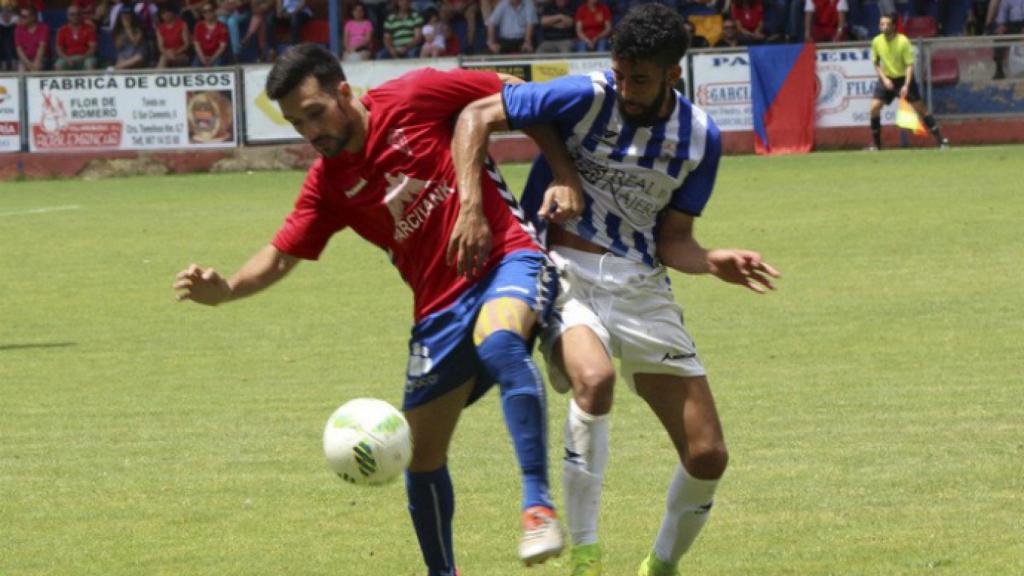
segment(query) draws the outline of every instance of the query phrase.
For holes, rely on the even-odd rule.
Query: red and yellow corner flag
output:
[[[916,111],[912,105],[905,99],[900,98],[896,118],[897,127],[912,131],[916,135],[926,135],[927,131]]]

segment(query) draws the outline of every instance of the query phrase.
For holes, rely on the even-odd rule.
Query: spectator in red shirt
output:
[[[804,32],[806,42],[840,42],[844,36],[848,6],[847,0],[806,0],[804,9],[805,13]]]
[[[731,7],[732,20],[736,23],[738,39],[742,44],[755,44],[763,42],[765,38],[763,30],[764,10],[761,0],[734,0]]]
[[[50,32],[48,26],[44,23],[37,21],[37,10],[32,6],[21,8],[19,12],[19,24],[15,30],[15,44],[17,52],[20,70],[29,72],[45,70]]]
[[[56,51],[57,59],[55,65],[56,70],[94,70],[97,64],[96,53],[96,31],[91,22],[84,22],[80,10],[77,6],[73,5],[67,9],[67,17],[68,23],[58,30],[56,38]]]
[[[575,16],[577,40],[576,45],[576,52],[608,51],[608,38],[611,34],[612,16],[610,9],[598,0],[588,0],[577,9]]]
[[[224,64],[224,56],[229,43],[229,37],[227,27],[218,20],[214,3],[207,1],[200,9],[203,20],[196,24],[193,34],[195,52],[194,67],[204,67],[219,66]]]
[[[157,68],[164,68],[186,66],[190,63],[188,51],[191,43],[189,32],[185,23],[173,10],[166,6],[161,6],[159,14],[160,22],[156,27],[156,39],[160,56],[157,64]]]

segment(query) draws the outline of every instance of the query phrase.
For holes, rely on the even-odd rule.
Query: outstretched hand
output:
[[[566,184],[552,183],[545,192],[542,204],[538,212],[538,216],[547,221],[560,224],[579,215],[582,211],[584,205],[582,189]]]
[[[762,260],[760,253],[748,250],[730,249],[719,249],[710,251],[707,256],[710,267],[710,273],[724,281],[743,286],[755,292],[760,293],[775,289],[771,279],[781,277],[780,273],[770,265]]]
[[[222,277],[212,268],[203,269],[196,264],[191,264],[188,268],[178,273],[173,288],[179,292],[176,297],[178,301],[191,300],[200,304],[214,306],[228,299],[231,293],[231,289],[226,279]]]

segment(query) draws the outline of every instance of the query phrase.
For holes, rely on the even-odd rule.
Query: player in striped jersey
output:
[[[581,215],[548,228],[546,243],[562,274],[562,292],[555,306],[561,317],[550,329],[544,342],[553,386],[561,391],[573,390],[565,437],[564,483],[565,507],[573,542],[573,576],[594,576],[602,573],[597,523],[603,475],[608,456],[608,414],[611,408],[615,375],[611,357],[619,357],[626,382],[648,403],[667,431],[681,459],[669,487],[666,511],[652,551],[640,564],[640,576],[677,575],[677,564],[706,521],[717,484],[726,467],[727,453],[719,419],[704,369],[672,293],[665,267],[691,274],[710,274],[760,293],[773,288],[772,278],[779,275],[757,252],[735,249],[704,249],[693,236],[694,219],[701,214],[713,188],[721,150],[719,131],[710,118],[672,88],[681,76],[680,62],[689,42],[678,14],[655,3],[631,11],[616,28],[612,42],[612,71],[564,78],[545,83],[506,86],[501,94],[471,104],[464,113],[480,116],[479,126],[521,128],[554,123],[571,154],[582,182],[585,206]],[[522,199],[525,212],[533,214],[553,176],[546,160],[537,159]],[[488,130],[456,130],[474,151],[483,147]]]

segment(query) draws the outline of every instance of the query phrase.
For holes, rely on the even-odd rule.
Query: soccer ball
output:
[[[377,399],[362,398],[352,400],[342,405],[331,415],[326,424],[323,437],[324,453],[329,466],[340,478],[352,484],[376,486],[388,483],[400,475],[410,462],[412,451],[412,440],[409,426],[401,412],[388,403]]]

